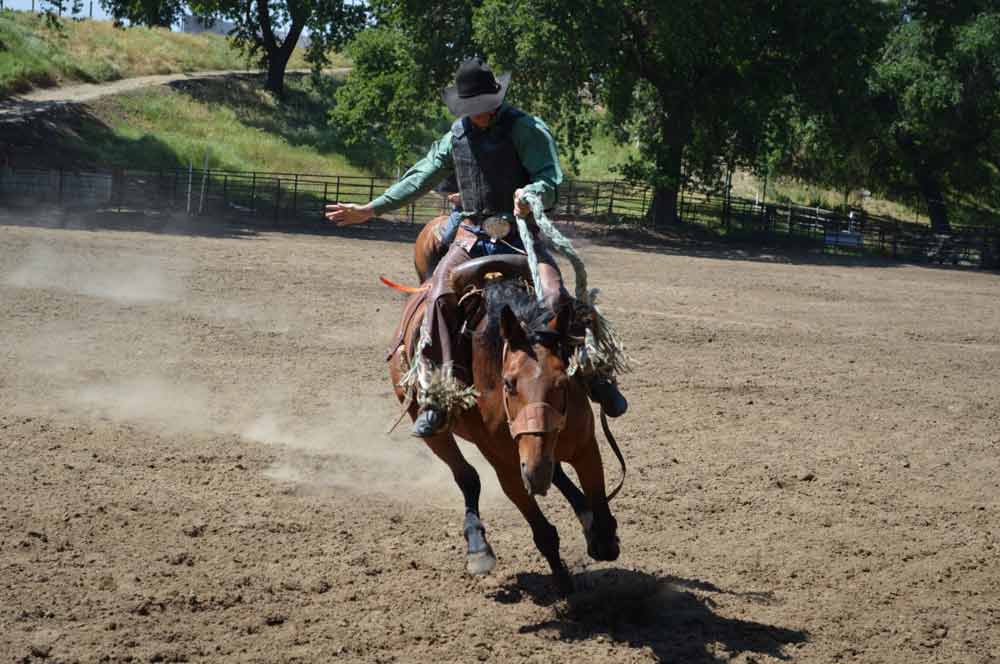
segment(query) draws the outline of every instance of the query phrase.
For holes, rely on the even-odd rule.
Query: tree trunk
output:
[[[932,229],[936,233],[949,233],[951,229],[939,178],[928,165],[929,161],[921,154],[913,137],[908,134],[900,132],[896,137],[897,143],[905,154],[915,180],[927,207]]]
[[[654,228],[660,228],[679,222],[678,213],[678,192],[677,188],[672,188],[658,187],[654,190],[654,194],[647,215],[648,220]]]
[[[304,27],[304,22],[297,22],[292,24],[291,29],[280,47],[268,51],[268,70],[266,87],[280,98],[284,98],[284,78],[288,63]]]
[[[268,64],[266,88],[280,98],[284,98],[284,77],[289,57],[281,58],[280,49],[268,54]]]
[[[287,65],[304,28],[308,16],[292,15],[292,21],[288,33],[283,41],[279,43],[272,29],[268,0],[257,0],[258,21],[261,30],[260,35],[262,45],[266,54],[268,69],[266,87],[280,98],[284,98],[284,77]]]
[[[950,224],[948,219],[947,210],[938,178],[926,168],[919,166],[915,170],[915,177],[927,207],[932,229],[936,233],[951,233]]]
[[[657,169],[654,196],[647,215],[648,220],[654,228],[658,228],[679,223],[678,210],[678,198],[681,186],[683,150],[690,132],[690,121],[674,113],[664,113],[660,126],[659,147],[656,160]]]

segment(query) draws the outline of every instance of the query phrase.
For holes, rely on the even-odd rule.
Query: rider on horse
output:
[[[326,218],[343,225],[364,223],[375,215],[405,206],[434,188],[444,177],[454,172],[461,196],[462,220],[450,247],[433,272],[423,325],[423,344],[419,347],[416,368],[421,410],[411,430],[415,436],[428,437],[446,428],[461,397],[447,394],[443,401],[425,397],[429,385],[455,385],[455,380],[470,384],[468,369],[455,364],[455,336],[458,332],[457,296],[449,278],[451,271],[468,260],[486,255],[524,253],[524,246],[513,221],[514,210],[524,220],[532,214],[522,196],[529,193],[540,197],[544,208],[553,206],[562,175],[553,138],[544,122],[503,102],[511,77],[506,73],[497,79],[481,59],[464,60],[457,72],[455,85],[444,90],[443,98],[452,114],[459,117],[449,132],[433,145],[427,155],[408,170],[400,180],[372,202],[362,205],[338,203],[326,207]],[[555,261],[538,240],[535,246],[542,299],[555,313],[570,300]],[[612,418],[623,414],[628,406],[611,376],[596,376],[590,382],[590,394]]]

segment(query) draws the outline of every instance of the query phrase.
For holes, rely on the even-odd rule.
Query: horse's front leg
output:
[[[553,484],[567,500],[580,522],[588,547],[589,552],[591,548],[591,539],[593,532],[593,523],[594,519],[590,501],[563,470],[561,464],[557,462],[553,475]]]
[[[526,492],[518,466],[494,466],[503,491],[522,513],[532,530],[533,538],[536,547],[545,558],[552,571],[554,583],[559,591],[564,594],[572,593],[574,586],[572,577],[560,557],[559,550],[559,538],[557,530],[545,517],[534,498]]]
[[[611,514],[605,488],[605,480],[602,463],[596,439],[591,436],[578,455],[570,461],[580,481],[588,510],[577,509],[580,502],[579,492],[568,477],[560,470],[556,473],[562,476],[557,483],[555,476],[553,480],[572,505],[583,527],[588,546],[588,555],[595,560],[606,561],[616,560],[620,553],[620,544],[617,532],[617,521]]]
[[[496,557],[486,538],[485,528],[479,516],[480,479],[475,469],[463,456],[451,432],[442,432],[432,437],[423,439],[434,453],[449,466],[455,480],[462,492],[465,503],[465,514],[463,530],[467,544],[466,565],[467,571],[474,575],[485,575],[495,567]]]

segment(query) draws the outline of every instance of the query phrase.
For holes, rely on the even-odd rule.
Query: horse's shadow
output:
[[[757,603],[769,604],[775,601],[770,592],[738,593],[721,589],[708,582],[669,576],[660,577],[637,571],[618,569],[604,569],[578,573],[573,577],[578,590],[563,602],[553,592],[549,576],[523,572],[491,594],[500,603],[520,602],[526,596],[536,603],[553,607],[554,615],[550,619],[520,627],[520,633],[556,632],[562,640],[581,641],[604,635],[616,642],[639,648],[649,646],[660,662],[713,663],[726,661],[740,653],[755,653],[784,660],[791,659],[784,651],[785,646],[808,641],[808,634],[803,631],[719,616],[714,609],[727,597]]]

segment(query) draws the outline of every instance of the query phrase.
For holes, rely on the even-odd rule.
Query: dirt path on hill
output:
[[[143,76],[123,79],[99,84],[81,84],[35,90],[28,93],[4,98],[0,97],[0,121],[48,111],[63,105],[85,103],[104,96],[124,93],[143,88],[169,84],[177,81],[213,78],[241,75],[257,75],[263,73],[258,70],[219,70]],[[346,74],[351,68],[334,68],[325,71],[331,75]],[[286,73],[307,73],[306,69],[293,69]]]

